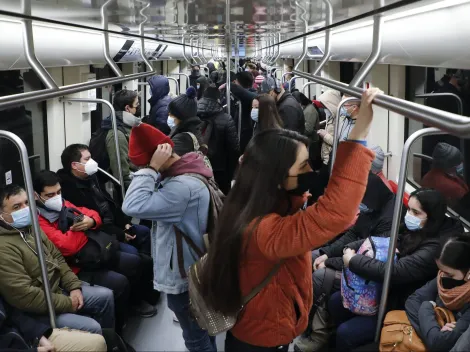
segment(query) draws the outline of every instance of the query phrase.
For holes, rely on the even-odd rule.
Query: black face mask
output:
[[[139,117],[141,117],[141,106],[139,105],[136,109],[136,114],[135,112],[134,116]]]
[[[452,289],[459,286],[461,286],[466,283],[465,282],[464,280],[456,280],[449,277],[442,277],[441,282],[442,285],[444,289]]]
[[[302,196],[305,192],[313,190],[315,187],[317,174],[315,172],[311,171],[312,172],[303,173],[296,176],[298,180],[298,184],[297,188],[288,191],[288,194],[295,196]]]

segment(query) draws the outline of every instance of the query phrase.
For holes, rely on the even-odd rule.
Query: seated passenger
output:
[[[441,239],[457,231],[463,231],[462,225],[456,220],[446,216],[447,207],[445,201],[438,191],[426,189],[414,191],[410,196],[409,209],[400,228],[397,249],[398,261],[394,264],[391,279],[391,286],[387,308],[389,310],[403,309],[408,296],[425,283],[435,277],[438,269],[434,257],[438,253]],[[336,345],[337,351],[349,351],[373,341],[377,322],[377,316],[358,316],[343,307],[341,292],[336,292],[330,298],[328,307],[331,317],[338,327],[336,338]],[[365,240],[361,240],[348,244],[345,248],[343,258],[344,266],[361,277],[376,282],[382,282],[385,274],[386,263],[361,254],[355,254]]]
[[[168,125],[171,129],[169,136],[173,142],[175,153],[182,156],[184,154],[196,151],[195,141],[193,140],[193,136],[195,137],[200,148],[203,144],[203,140],[200,129],[201,121],[197,115],[197,110],[196,91],[193,87],[189,87],[186,92],[186,94],[182,94],[171,101],[168,107],[169,114],[168,119]]]
[[[156,308],[147,306],[144,302],[136,301],[141,296],[133,297],[132,301],[128,303],[130,287],[129,278],[135,285],[139,283],[141,264],[136,255],[117,250],[116,255],[109,263],[104,263],[98,268],[98,264],[90,264],[82,268],[79,264],[73,265],[81,261],[74,259],[86,257],[94,254],[96,243],[87,237],[87,230],[99,230],[102,223],[98,212],[82,207],[78,207],[62,198],[60,180],[54,172],[43,170],[36,177],[34,181],[34,187],[36,194],[36,202],[39,213],[39,224],[46,235],[54,243],[71,265],[74,272],[81,280],[109,288],[113,290],[117,307],[122,308],[116,312],[118,325],[125,320],[122,309],[130,303],[135,306],[139,314],[144,317],[151,317],[157,313]],[[83,220],[77,223],[73,221],[80,216],[84,216]]]
[[[214,310],[227,314],[237,314],[243,308],[233,329],[228,332],[225,343],[225,352],[240,352],[258,350],[287,351],[290,343],[305,330],[313,301],[311,249],[323,245],[343,230],[354,218],[366,188],[367,177],[374,154],[363,145],[368,134],[372,118],[371,102],[379,91],[374,89],[364,92],[363,98],[364,102],[358,124],[351,133],[351,141],[340,144],[336,163],[329,186],[318,202],[302,211],[311,185],[313,172],[308,163],[307,138],[295,132],[287,130],[267,130],[254,137],[243,156],[234,187],[226,200],[219,218],[219,226],[215,233],[204,269],[200,277],[203,297]],[[243,306],[243,298],[271,274],[271,279],[252,300]]]
[[[448,239],[444,244],[441,251],[437,252],[436,261],[440,270],[437,277],[411,295],[406,302],[405,309],[412,326],[421,338],[429,352],[450,351],[464,333],[470,326],[470,237],[463,235]],[[442,329],[437,322],[434,307],[442,307],[451,311],[456,319],[456,323],[447,323]],[[470,349],[469,343],[460,351],[466,351]]]
[[[252,102],[251,118],[254,124],[253,132],[253,136],[265,130],[272,129],[283,129],[283,123],[278,111],[275,100],[270,95],[266,94],[259,94]]]
[[[64,351],[76,352],[80,351],[101,352],[107,352],[107,347],[103,336],[78,330],[64,329],[53,329],[50,325],[48,317],[24,313],[20,310],[10,306],[0,297],[0,349],[2,352],[11,351],[19,351],[42,352],[55,351],[59,352]]]
[[[463,179],[463,170],[462,157],[461,153],[457,148],[446,143],[438,143],[435,148],[432,155],[433,159],[432,168],[423,178],[421,183],[422,187],[437,189],[446,199],[449,205],[453,206],[468,193],[469,189],[464,180]]]
[[[156,75],[151,77],[148,81],[150,87],[150,91],[151,97],[148,101],[151,106],[148,123],[161,131],[167,135],[170,133],[170,128],[167,123],[168,115],[168,105],[171,101],[171,97],[169,96],[170,90],[169,82],[168,78],[162,75]]]
[[[393,190],[388,180],[383,173],[383,167],[385,156],[383,151],[381,147],[379,146],[375,146],[371,148],[375,153],[375,158],[372,164],[371,171],[373,173],[377,175],[383,182],[392,193],[394,191]]]
[[[144,168],[136,173],[124,200],[123,211],[130,216],[137,216],[153,221],[152,234],[154,244],[153,253],[155,277],[155,288],[167,294],[168,306],[175,314],[180,324],[187,349],[191,352],[216,352],[215,338],[210,336],[198,326],[197,322],[193,319],[189,310],[188,280],[185,270],[197,260],[198,254],[188,244],[181,233],[190,238],[194,244],[204,253],[204,236],[208,222],[210,198],[209,191],[203,182],[195,177],[184,174],[191,173],[210,179],[213,175],[212,171],[206,166],[202,157],[195,153],[188,153],[180,157],[172,151],[173,141],[148,124],[143,124],[133,129],[131,135],[129,156],[133,163]]]
[[[47,315],[46,297],[42,285],[41,273],[33,231],[27,195],[24,189],[16,185],[9,185],[0,191],[0,294],[8,304],[24,312],[40,315]],[[47,237],[41,232],[45,260],[48,271],[53,304],[57,318],[57,328],[66,327],[101,334],[101,328],[114,328],[114,302],[112,290],[103,287],[83,285],[66,263],[61,253]]]
[[[208,156],[212,166],[215,179],[223,193],[227,194],[230,189],[230,182],[232,179],[240,153],[239,141],[236,127],[231,116],[223,111],[223,107],[220,103],[220,92],[215,85],[211,84],[204,93],[203,97],[198,101],[197,114],[202,121],[202,128],[204,132],[204,140],[208,141]]]

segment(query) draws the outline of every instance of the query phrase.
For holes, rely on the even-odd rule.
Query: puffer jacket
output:
[[[439,249],[442,239],[450,235],[457,233],[463,233],[464,229],[461,223],[457,219],[446,217],[436,237],[426,239],[420,244],[418,248],[408,255],[397,254],[398,259],[393,268],[391,279],[391,288],[387,307],[390,310],[404,309],[406,299],[415,291],[437,275],[438,269],[435,260],[436,253]],[[363,255],[357,254],[350,259],[349,268],[351,271],[364,278],[377,282],[382,282],[385,274],[385,269],[386,263]],[[346,246],[357,251],[365,240],[360,240]],[[399,235],[398,249],[400,249],[400,241],[402,241],[403,235]]]
[[[171,101],[171,97],[169,96],[170,88],[168,78],[160,75],[152,76],[148,81],[151,90],[152,96],[148,101],[150,103],[151,107],[149,114],[149,119],[148,123],[152,125],[167,135],[170,133],[170,129],[167,124],[168,114],[168,105]]]
[[[241,256],[239,274],[241,295],[245,296],[256,286],[266,278],[268,274],[279,261],[283,260],[280,269],[267,285],[244,307],[235,326],[231,331],[238,340],[257,346],[270,347],[288,344],[305,331],[308,323],[309,312],[313,303],[312,261],[310,252],[312,248],[318,247],[330,240],[353,220],[365,191],[368,173],[374,156],[373,152],[359,143],[344,142],[339,145],[337,157],[329,186],[316,203],[302,211],[298,211],[304,203],[303,197],[291,198],[291,212],[287,216],[285,210],[267,215],[261,221],[255,231],[248,230],[245,234],[246,249]]]
[[[169,135],[173,142],[174,142],[174,146],[173,150],[177,155],[182,156],[187,153],[194,152],[195,150],[193,140],[191,136],[187,132],[191,132],[196,137],[198,141],[200,146],[203,145],[203,140],[200,129],[202,121],[196,116],[182,121],[176,126],[172,129]]]
[[[8,304],[24,312],[40,314],[46,314],[48,310],[44,291],[42,287],[42,280],[36,246],[31,226],[22,230],[21,234],[17,229],[0,227],[0,294]],[[62,293],[62,288],[68,292],[81,288],[81,282],[66,263],[64,258],[60,252],[41,230],[41,235],[52,296],[52,300],[56,314],[69,313],[74,312],[71,299]]]
[[[325,165],[328,165],[330,154],[332,150],[333,142],[333,138],[337,114],[337,108],[341,100],[340,92],[333,90],[329,89],[319,96],[318,99],[327,109],[327,120],[325,128],[326,134],[323,138],[323,141],[321,151],[321,157]]]
[[[212,132],[209,139],[205,134],[204,139],[208,141],[208,156],[212,165],[216,181],[223,192],[226,193],[230,187],[230,182],[233,177],[240,153],[240,149],[238,136],[234,121],[230,115],[224,112],[222,107],[218,101],[207,98],[202,98],[198,103],[198,110],[197,114],[205,126],[212,125]]]
[[[277,102],[277,105],[280,117],[282,118],[285,129],[292,130],[302,134],[306,133],[305,132],[305,120],[304,113],[300,104],[292,95],[290,92],[284,91],[284,92]]]

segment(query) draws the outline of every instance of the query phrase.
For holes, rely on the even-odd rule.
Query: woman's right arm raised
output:
[[[324,195],[314,204],[306,209],[293,215],[284,217],[274,214],[266,216],[260,224],[256,232],[256,238],[259,248],[267,257],[272,259],[285,258],[300,255],[321,246],[342,232],[351,223],[355,216],[360,203],[364,195],[371,164],[374,158],[374,153],[367,148],[363,144],[369,132],[373,115],[371,104],[375,96],[382,92],[374,88],[368,90],[363,93],[360,112],[355,126],[349,135],[350,141],[340,143],[337,154],[332,174]]]

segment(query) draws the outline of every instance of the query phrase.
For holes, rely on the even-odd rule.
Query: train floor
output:
[[[132,317],[129,321],[124,332],[124,337],[129,344],[133,346],[136,351],[141,352],[145,351],[160,352],[183,352],[188,350],[185,347],[181,329],[178,323],[173,322],[173,312],[167,307],[166,295],[162,295],[158,307],[158,314],[151,318]],[[217,338],[218,351],[224,351],[224,345],[225,335],[220,334]],[[288,351],[294,351],[293,343]]]

